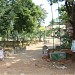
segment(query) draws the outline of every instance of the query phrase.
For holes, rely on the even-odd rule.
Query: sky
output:
[[[50,24],[50,22],[52,19],[51,7],[47,0],[31,0],[37,5],[41,5],[42,3],[42,8],[43,8],[47,11],[48,15],[47,13],[47,18],[45,19],[45,23],[44,24],[42,24],[46,26]],[[55,3],[55,5],[54,3],[52,7],[53,11],[53,19],[57,18],[58,17],[58,13],[57,8],[58,10],[58,4]],[[59,4],[63,4],[65,3],[61,3]]]

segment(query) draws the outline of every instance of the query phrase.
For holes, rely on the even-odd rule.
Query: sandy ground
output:
[[[61,65],[61,64],[57,62],[47,61],[46,59],[42,59],[42,55],[43,57],[42,52],[42,48],[43,44],[41,43],[37,43],[39,44],[28,46],[26,49],[26,51],[23,51],[16,54],[10,56],[4,59],[4,61],[0,61],[0,75],[75,75],[75,63],[69,62],[65,63],[67,64]]]

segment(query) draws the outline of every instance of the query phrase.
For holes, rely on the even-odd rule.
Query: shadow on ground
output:
[[[4,59],[4,61],[0,61],[0,75],[74,75],[75,66],[74,68],[75,64],[75,63],[69,63],[66,65],[60,65],[56,63],[58,62],[46,61],[46,59],[42,59],[42,45],[37,45],[39,46],[33,47],[33,46],[29,48],[25,51],[23,52],[17,53],[11,56]],[[63,66],[67,68],[62,68],[60,67],[64,67]]]

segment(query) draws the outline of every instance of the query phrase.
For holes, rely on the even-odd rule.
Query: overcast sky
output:
[[[46,10],[48,14],[46,19],[45,20],[45,24],[42,24],[46,26],[50,24],[49,23],[52,19],[51,7],[47,1],[48,0],[31,0],[37,5],[42,5],[40,4],[44,5],[42,7]],[[58,17],[58,13],[57,8],[58,10],[58,4],[55,4],[52,6],[53,10],[53,17],[54,19]]]

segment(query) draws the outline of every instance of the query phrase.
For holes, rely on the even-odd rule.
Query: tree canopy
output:
[[[34,29],[42,23],[40,22],[44,22],[45,17],[46,19],[46,14],[47,14],[45,10],[40,6],[36,5],[31,1],[33,0],[0,0],[0,28],[1,34],[5,35],[7,30],[8,32],[10,30],[12,33],[15,29],[18,33],[21,33],[23,31],[29,32],[33,32]]]
[[[74,35],[70,36],[70,38],[75,40],[75,0],[62,0],[60,1],[65,1],[65,5],[66,13],[64,10],[64,13],[63,11],[61,15],[65,16],[63,17],[61,16],[62,19],[66,18],[65,21],[66,19],[66,24],[68,28],[70,24],[71,27],[73,27],[73,33],[70,33]],[[51,5],[56,2],[58,1],[56,0],[48,0],[50,4]]]

